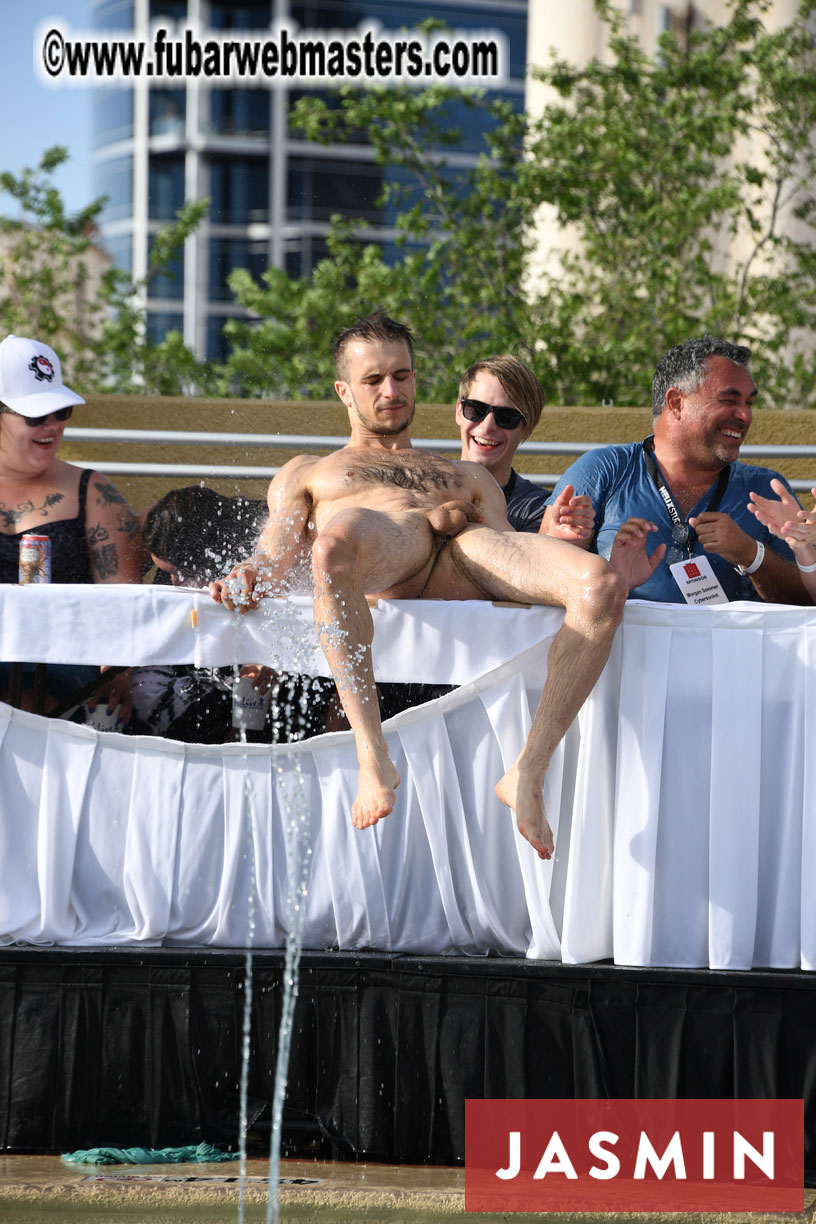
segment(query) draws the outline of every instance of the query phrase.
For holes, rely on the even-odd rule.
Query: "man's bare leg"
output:
[[[359,767],[357,796],[352,808],[353,825],[364,829],[392,812],[400,778],[390,759],[381,726],[379,706],[371,659],[373,621],[364,593],[387,590],[430,568],[434,550],[432,534],[425,515],[410,513],[396,518],[365,510],[340,511],[316,539],[312,550],[315,626],[354,737]]]
[[[516,813],[519,830],[544,860],[550,858],[554,849],[554,839],[546,814],[543,796],[544,780],[554,752],[598,679],[607,660],[618,619],[603,619],[578,626],[568,622],[570,611],[552,644],[547,659],[547,680],[526,742],[518,758],[495,786],[496,795]]]
[[[564,607],[566,617],[549,651],[547,681],[526,743],[518,758],[495,787],[497,796],[515,811],[519,830],[544,860],[551,857],[555,845],[544,807],[543,782],[554,752],[604,668],[629,588],[628,581],[602,558],[550,537],[520,533],[503,533],[472,527],[454,539],[446,551],[459,574],[438,566],[427,593],[466,598],[468,582],[490,597]]]

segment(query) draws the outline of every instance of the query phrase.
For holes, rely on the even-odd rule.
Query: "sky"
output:
[[[50,17],[59,17],[61,25],[76,31],[91,29],[90,0],[0,0],[0,114],[4,115],[0,141],[0,170],[18,173],[21,169],[35,165],[46,148],[60,143],[69,149],[70,159],[54,178],[70,211],[76,211],[91,201],[93,194],[91,166],[91,90],[65,87],[51,88],[41,85],[33,70],[33,38],[40,23]],[[16,216],[14,201],[0,192],[0,212]]]

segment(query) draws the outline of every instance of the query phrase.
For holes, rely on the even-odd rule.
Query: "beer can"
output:
[[[235,683],[232,690],[233,700],[232,727],[240,729],[258,731],[263,729],[270,704],[270,695],[268,691],[263,694],[259,692],[250,676],[242,676]]]
[[[24,534],[20,541],[18,580],[19,584],[42,584],[51,582],[51,542],[49,536],[32,534]]]

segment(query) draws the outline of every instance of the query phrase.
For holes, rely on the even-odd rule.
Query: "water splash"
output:
[[[238,717],[239,738],[242,745],[242,757],[244,768],[243,795],[247,819],[249,868],[247,945],[245,953],[244,998],[241,1051],[242,1055],[239,1097],[239,1177],[238,1222],[244,1224],[246,1188],[248,1115],[248,1090],[251,1044],[251,1026],[253,983],[253,951],[256,925],[255,916],[257,881],[253,829],[255,823],[252,790],[248,765],[246,722],[243,706],[239,703],[235,707]],[[233,661],[233,682],[237,685],[240,673],[239,665]]]
[[[286,1092],[295,1007],[298,993],[299,969],[312,854],[309,839],[309,812],[299,754],[292,758],[293,769],[284,774],[282,766],[276,764],[277,743],[304,738],[308,698],[305,686],[297,703],[273,701],[272,768],[277,770],[280,808],[286,815],[285,832],[289,870],[284,915],[286,934],[283,991],[270,1141],[267,1224],[280,1224],[279,1185],[283,1106]],[[240,1088],[238,1222],[245,1224],[246,1154],[248,1122],[248,1089],[251,1049],[252,973],[258,888],[253,831],[255,820],[248,762],[246,714],[240,703],[235,707],[244,765],[244,797],[248,819],[249,861],[248,939],[246,952],[242,1038],[242,1064]],[[284,604],[263,603],[259,612],[273,621],[277,654],[286,653],[290,667],[307,672],[313,652],[312,640],[297,612]],[[233,661],[235,684],[241,668]]]
[[[286,903],[286,941],[284,975],[284,990],[280,1021],[275,1084],[273,1099],[269,1167],[269,1196],[267,1208],[267,1224],[279,1224],[279,1182],[283,1108],[286,1092],[295,1006],[298,994],[300,957],[308,893],[308,880],[311,864],[311,848],[308,842],[308,816],[299,757],[295,757],[295,792],[287,804],[287,840],[292,852]]]

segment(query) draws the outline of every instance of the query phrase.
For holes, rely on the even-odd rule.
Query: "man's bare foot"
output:
[[[519,831],[536,851],[541,859],[550,859],[554,850],[553,834],[546,817],[541,785],[531,780],[519,770],[518,765],[514,764],[496,784],[495,791],[498,798],[515,812]]]
[[[358,776],[358,792],[352,807],[352,824],[359,829],[367,828],[390,814],[396,801],[395,791],[400,782],[399,774],[388,756],[373,757],[360,764]]]

